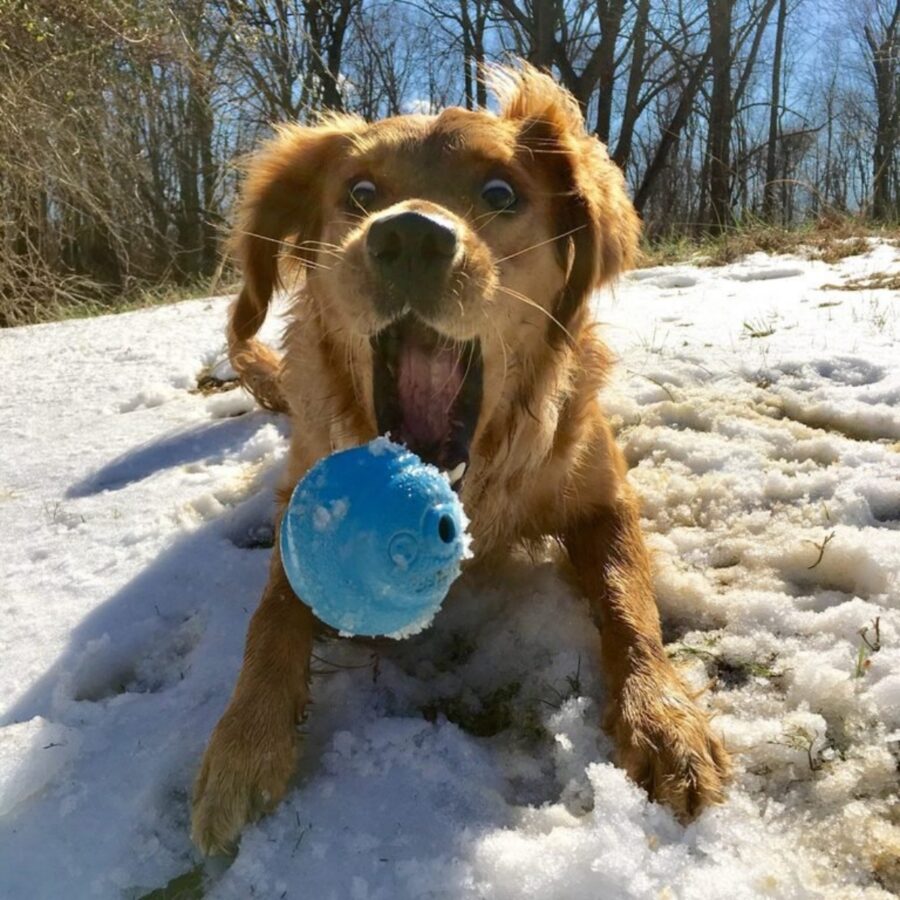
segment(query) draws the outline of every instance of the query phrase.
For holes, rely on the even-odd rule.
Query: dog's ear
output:
[[[276,128],[276,135],[248,159],[231,245],[242,267],[243,285],[231,312],[230,325],[233,339],[248,340],[262,327],[273,291],[279,286],[279,257],[289,250],[292,259],[306,266],[316,256],[308,243],[318,239],[322,225],[322,192],[325,172],[364,124],[361,120],[348,116],[334,116],[316,126],[283,125]]]
[[[524,164],[539,165],[553,189],[558,248],[567,273],[566,285],[553,314],[564,326],[568,325],[594,289],[614,278],[633,264],[638,248],[640,221],[627,194],[622,171],[610,160],[605,146],[595,137],[587,133],[581,112],[573,96],[546,74],[523,62],[517,68],[498,68],[488,73],[491,84],[501,103],[501,116],[518,124],[518,140]]]

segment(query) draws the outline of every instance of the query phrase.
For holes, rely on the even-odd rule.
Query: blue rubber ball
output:
[[[292,588],[320,620],[349,635],[406,637],[427,627],[457,576],[468,546],[463,509],[447,478],[412,452],[381,437],[367,445],[332,454],[317,463],[295,487],[281,525],[280,545],[283,567]]]

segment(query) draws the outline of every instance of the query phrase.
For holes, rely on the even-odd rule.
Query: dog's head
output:
[[[586,320],[586,301],[592,290],[629,266],[640,228],[619,172],[598,140],[587,135],[576,102],[548,76],[526,66],[496,71],[494,81],[502,105],[499,115],[452,108],[434,116],[404,116],[369,124],[351,117],[332,117],[316,127],[286,126],[251,161],[235,238],[246,281],[234,310],[232,328],[239,339],[249,338],[261,325],[282,265],[289,259],[306,270],[302,303],[313,303],[330,339],[341,345],[335,364],[356,367],[350,377],[377,433],[389,433],[428,460],[451,472],[467,461],[473,438],[512,392],[521,395],[529,378],[576,339]]]

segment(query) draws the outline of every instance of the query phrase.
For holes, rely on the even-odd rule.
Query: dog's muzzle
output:
[[[374,298],[378,312],[391,319],[410,311],[428,317],[437,312],[448,281],[460,254],[460,242],[457,228],[450,220],[434,214],[409,210],[381,215],[371,222],[366,239],[366,247],[370,269],[380,286]]]

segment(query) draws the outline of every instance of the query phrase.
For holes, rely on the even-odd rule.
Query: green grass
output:
[[[774,321],[769,319],[759,318],[755,320],[743,321],[743,330],[745,335],[750,338],[762,338],[770,336],[775,333]]]
[[[135,900],[201,900],[204,896],[204,868],[201,864],[192,869],[170,880],[166,885],[136,897]]]
[[[672,660],[687,659],[697,659],[702,662],[709,676],[724,688],[740,688],[754,678],[763,678],[773,682],[778,682],[784,672],[776,666],[776,658],[771,655],[763,659],[740,659],[726,658],[713,642],[708,644],[708,649],[691,644],[678,643],[667,646],[667,654]]]
[[[434,721],[441,715],[468,733],[478,737],[491,737],[511,727],[516,717],[514,701],[520,693],[521,687],[520,682],[511,682],[480,698],[480,703],[473,704],[457,696],[436,699],[422,708],[422,714],[429,721]]]

